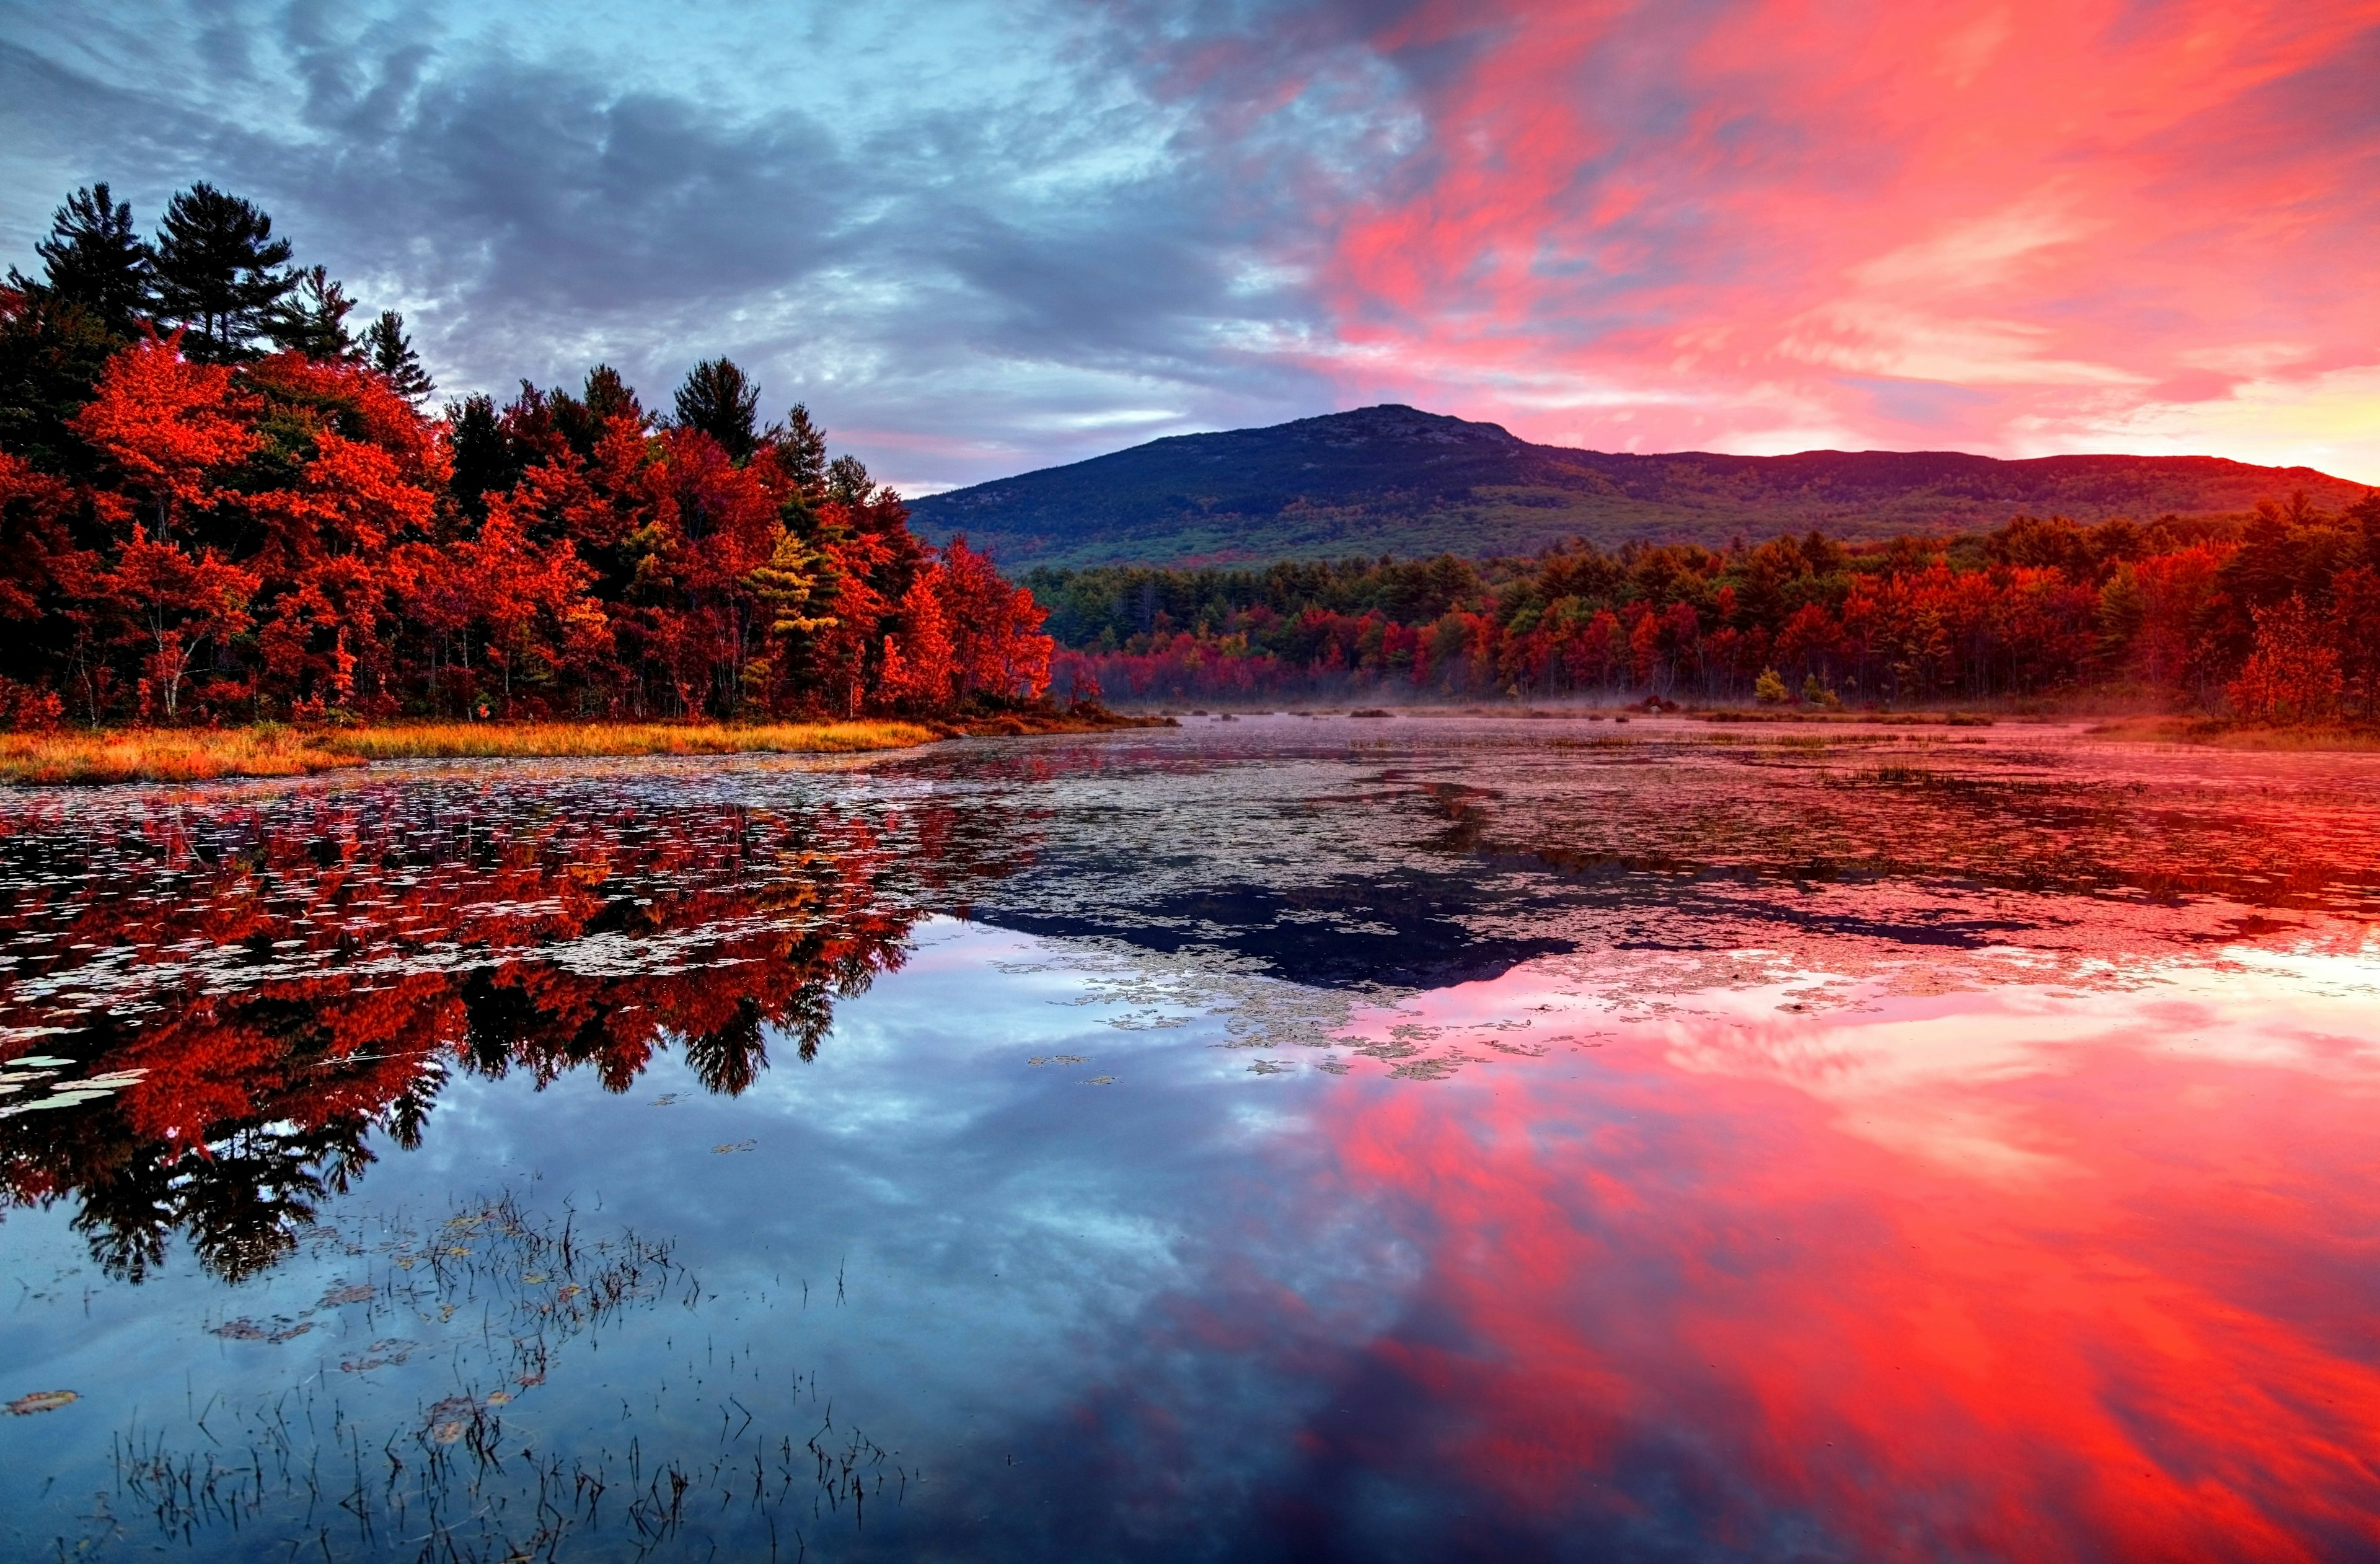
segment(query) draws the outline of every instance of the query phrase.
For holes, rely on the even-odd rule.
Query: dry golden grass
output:
[[[227,776],[265,777],[299,775],[365,763],[360,756],[334,752],[316,735],[271,726],[226,730],[76,732],[28,734],[0,734],[0,781],[23,784],[195,782]]]
[[[368,764],[371,760],[493,758],[580,758],[754,752],[844,754],[915,746],[941,736],[935,729],[906,721],[856,721],[739,725],[714,723],[427,723],[310,733],[269,724],[248,728],[178,731],[146,729],[0,735],[0,782],[26,784],[197,782],[225,777],[283,777]]]
[[[324,742],[338,752],[368,759],[501,758],[559,758],[742,753],[852,753],[908,746],[934,740],[937,730],[903,721],[854,721],[834,722],[752,724],[695,723],[552,722],[507,724],[459,722],[395,725],[357,729],[326,735]]]

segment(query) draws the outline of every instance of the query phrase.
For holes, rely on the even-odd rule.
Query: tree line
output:
[[[36,248],[38,276],[12,267],[0,292],[0,719],[19,729],[77,721],[332,721],[400,716],[589,717],[926,714],[1041,698],[1053,649],[1041,608],[960,540],[937,551],[911,533],[902,500],[850,455],[829,459],[825,437],[802,405],[764,425],[758,385],[726,358],[699,363],[662,410],[647,408],[616,370],[598,364],[574,390],[522,384],[509,402],[471,394],[431,409],[435,389],[395,309],[353,332],[354,301],[322,266],[301,267],[255,204],[201,183],[175,196],[151,238],[103,183],[73,193]]]
[[[2240,517],[2076,522],[2021,516],[1990,534],[1852,544],[1815,533],[1725,548],[1631,545],[1612,552],[1581,541],[1526,559],[1284,563],[1265,568],[1038,570],[1026,576],[1059,640],[1056,686],[1144,698],[1548,698],[1574,697],[1902,705],[2094,694],[2285,723],[2380,719],[2380,492],[2336,515],[2297,495]]]

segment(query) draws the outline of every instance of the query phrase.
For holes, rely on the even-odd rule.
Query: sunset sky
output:
[[[2207,453],[2380,480],[2380,0],[1949,0],[1919,6],[1768,0],[1244,3],[604,4],[4,0],[0,28],[0,244],[18,265],[68,188],[109,178],[148,227],[173,188],[204,177],[256,200],[372,308],[400,307],[446,392],[570,379],[608,358],[657,401],[697,358],[725,351],[758,373],[771,417],[799,398],[881,475],[915,493],[1065,461],[1175,432],[1262,423],[1388,399],[1505,424],[1529,439],[1609,450],[1874,448]]]

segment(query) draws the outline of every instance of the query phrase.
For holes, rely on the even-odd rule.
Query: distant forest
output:
[[[1056,685],[1135,699],[1232,701],[1292,697],[1365,700],[1597,697],[1898,706],[2095,693],[2290,724],[2380,718],[2380,493],[2371,493],[2338,515],[2297,497],[2261,504],[2247,521],[2168,517],[2146,524],[2020,517],[1990,534],[1848,544],[1818,533],[1717,550],[1692,545],[1629,546],[1611,553],[1580,542],[1531,558],[1475,564],[1457,558],[1282,564],[1261,569],[1046,568],[1025,576],[1060,642]]]
[[[12,267],[0,292],[0,722],[31,730],[63,721],[340,721],[410,714],[532,717],[923,713],[1041,697],[1052,649],[1040,608],[961,541],[935,551],[911,533],[904,503],[849,455],[833,458],[804,406],[763,425],[758,387],[727,358],[698,364],[664,410],[648,409],[613,370],[599,364],[574,391],[522,384],[506,405],[475,394],[431,408],[435,391],[395,310],[355,329],[356,303],[322,266],[303,267],[257,205],[201,183],[175,196],[150,237],[103,183],[72,194],[37,246],[38,275]]]

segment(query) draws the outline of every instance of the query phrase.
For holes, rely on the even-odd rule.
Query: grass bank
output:
[[[333,732],[321,736],[322,745],[334,753],[370,760],[502,758],[589,758],[663,755],[710,755],[754,752],[844,754],[911,746],[942,737],[942,729],[907,721],[855,721],[825,723],[728,724],[724,723],[543,722],[527,723],[460,722],[391,725]]]
[[[204,730],[140,729],[0,735],[0,782],[26,785],[198,782],[228,777],[263,778],[295,776],[367,765],[373,760],[726,754],[748,752],[843,754],[903,747],[931,742],[952,730],[912,721],[859,721],[735,725],[718,723],[419,723],[338,730],[301,730],[273,725]]]
[[[1080,733],[1166,724],[1163,719],[1120,716],[1097,707],[994,712],[942,721],[863,720],[825,722],[419,722],[336,729],[300,729],[275,724],[214,729],[66,730],[38,734],[0,734],[0,782],[25,785],[201,782],[213,779],[297,776],[395,760],[718,755],[747,753],[849,754],[908,747],[949,738]]]
[[[245,729],[175,731],[140,730],[0,734],[0,781],[19,784],[89,784],[130,782],[188,782],[227,776],[271,777],[299,775],[365,764],[361,756],[334,752],[316,735],[285,729]]]

